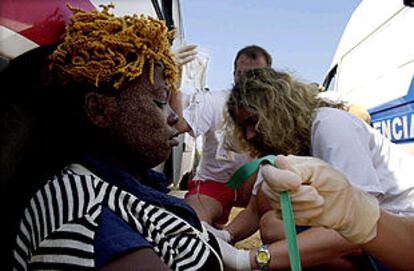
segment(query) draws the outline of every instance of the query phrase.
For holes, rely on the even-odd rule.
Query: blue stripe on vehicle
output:
[[[395,143],[414,143],[414,76],[406,95],[370,109],[369,111],[372,121],[372,126],[383,134],[388,138]]]

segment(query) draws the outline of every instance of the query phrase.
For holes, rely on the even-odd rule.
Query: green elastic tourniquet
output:
[[[296,235],[296,231],[291,203],[289,193],[286,191],[279,193],[283,220],[285,231],[288,247],[288,251],[290,262],[291,270],[296,271],[301,271],[301,266],[299,252],[297,244]],[[230,179],[227,186],[233,189],[239,189],[245,180],[246,180],[258,170],[259,166],[263,163],[268,163],[274,165],[275,160],[276,156],[272,155],[268,155],[259,159],[254,160],[244,165],[237,170]]]

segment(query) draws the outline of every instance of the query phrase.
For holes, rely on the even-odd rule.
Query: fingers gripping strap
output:
[[[301,271],[301,266],[299,252],[297,244],[296,236],[296,232],[293,213],[289,193],[286,191],[280,193],[280,198],[281,206],[283,222],[287,241],[291,270],[294,271]],[[259,166],[264,163],[268,163],[274,165],[275,160],[276,156],[272,155],[268,155],[259,159],[254,160],[244,165],[237,170],[230,179],[227,186],[233,189],[237,189],[240,188],[244,181],[245,181],[258,170]]]

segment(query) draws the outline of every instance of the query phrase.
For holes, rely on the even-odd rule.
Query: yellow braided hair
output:
[[[87,82],[98,87],[102,82],[111,84],[117,90],[125,80],[133,80],[142,74],[144,65],[148,62],[150,69],[150,82],[154,85],[154,65],[156,61],[160,61],[165,65],[164,76],[173,91],[177,91],[176,84],[178,69],[171,53],[169,40],[174,37],[175,31],[168,31],[165,22],[149,17],[135,15],[131,16],[117,17],[108,11],[115,6],[110,4],[106,6],[101,4],[102,11],[86,11],[68,6],[74,14],[66,27],[62,42],[50,56],[51,63],[49,68],[56,71],[61,80],[67,81],[71,80]]]

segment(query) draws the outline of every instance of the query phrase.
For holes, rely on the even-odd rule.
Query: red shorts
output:
[[[228,187],[227,187],[226,183],[222,183],[212,180],[202,180],[204,181],[196,180],[190,180],[188,183],[188,192],[184,195],[186,196],[199,194],[206,195],[218,201],[221,205],[223,209],[223,213],[221,217],[217,221],[217,223],[222,224],[227,223],[231,209],[237,202],[239,197],[245,193],[246,193],[246,189],[250,189],[249,195],[251,192],[251,187],[249,186],[247,180],[238,190],[234,190]]]

